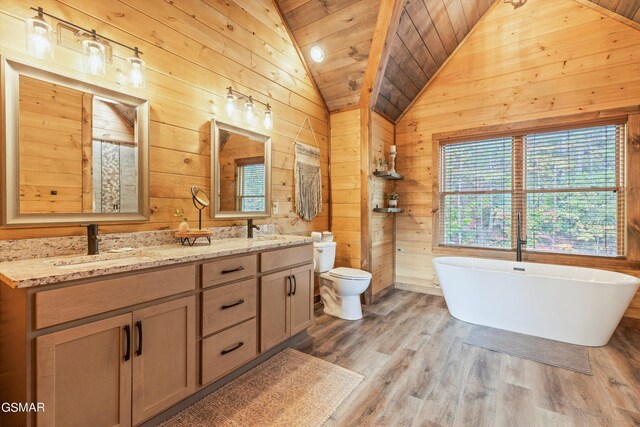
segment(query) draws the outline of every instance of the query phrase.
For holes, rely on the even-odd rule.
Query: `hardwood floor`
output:
[[[589,349],[593,377],[476,347],[462,343],[472,325],[455,319],[449,315],[442,297],[395,290],[365,309],[365,317],[360,321],[349,322],[323,314],[317,306],[315,326],[309,329],[309,337],[296,345],[299,350],[363,374],[366,379],[347,399],[328,422],[327,426],[582,426],[640,426],[640,321],[624,318],[607,347]]]

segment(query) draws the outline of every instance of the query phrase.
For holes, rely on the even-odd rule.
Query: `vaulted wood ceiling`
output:
[[[358,105],[361,85],[365,71],[379,7],[379,0],[275,0],[279,7],[297,43],[315,81],[330,111],[353,108]],[[312,60],[309,51],[314,44],[320,46],[326,55],[324,61],[317,63]]]
[[[320,91],[330,111],[348,109],[358,105],[361,85],[366,67],[380,0],[275,0],[296,40]],[[390,41],[389,58],[385,69],[380,71],[383,76],[374,109],[393,121],[402,114],[432,77],[496,0],[405,0],[396,33]],[[640,0],[588,0],[633,21],[640,23]],[[310,58],[309,51],[316,43],[325,51],[325,60],[318,64]],[[522,7],[533,7],[529,4]]]

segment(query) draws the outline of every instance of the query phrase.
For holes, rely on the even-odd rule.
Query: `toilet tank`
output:
[[[315,242],[314,245],[314,250],[315,272],[320,273],[326,272],[332,269],[334,266],[336,251],[336,242]]]

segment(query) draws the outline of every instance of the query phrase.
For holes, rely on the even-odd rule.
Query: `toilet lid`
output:
[[[342,267],[338,267],[340,268],[335,268],[329,271],[329,275],[339,278],[354,279],[368,279],[372,277],[371,273],[362,270],[350,268]]]

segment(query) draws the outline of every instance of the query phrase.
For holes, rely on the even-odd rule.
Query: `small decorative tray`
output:
[[[199,238],[206,238],[209,245],[211,242],[211,237],[214,233],[212,231],[203,229],[198,229],[194,230],[190,230],[185,232],[176,231],[174,235],[181,240],[182,245],[188,244],[189,246],[193,246]]]

